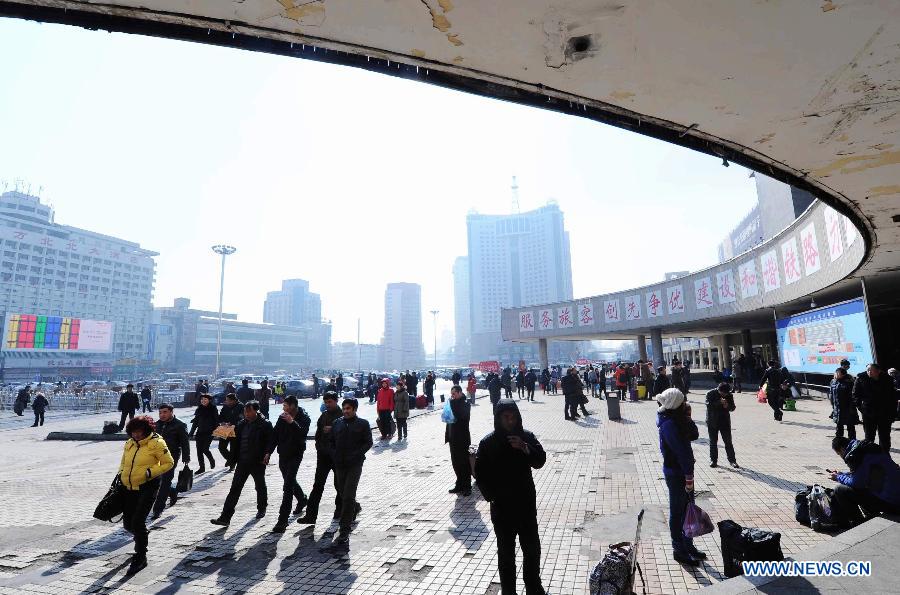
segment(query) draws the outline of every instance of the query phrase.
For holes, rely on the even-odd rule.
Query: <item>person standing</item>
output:
[[[510,368],[506,367],[503,371],[501,379],[502,383],[505,393],[506,398],[512,398],[512,377]]]
[[[592,397],[597,397],[598,379],[597,371],[592,365],[588,367],[587,377],[587,381],[590,387],[590,392]]]
[[[657,368],[657,374],[653,384],[653,395],[655,396],[660,394],[667,389],[671,387],[669,377],[666,373],[666,365],[662,365]]]
[[[152,393],[150,385],[144,385],[141,389],[140,393],[141,407],[141,413],[147,413],[152,412],[151,404],[152,398]]]
[[[211,453],[210,448],[213,439],[212,433],[218,425],[219,421],[218,411],[212,401],[211,397],[207,394],[202,394],[200,398],[200,404],[195,411],[191,424],[190,436],[195,437],[195,444],[199,466],[197,474],[205,473],[205,456],[209,461],[211,470],[215,468],[215,461]]]
[[[160,482],[159,477],[174,468],[174,460],[163,438],[155,433],[155,422],[148,416],[138,416],[130,419],[125,429],[130,438],[125,444],[118,472],[122,487],[123,528],[134,536],[135,548],[127,573],[129,576],[135,574],[147,566],[148,534],[146,521],[158,492]]]
[[[254,400],[254,396],[253,391],[249,386],[249,378],[242,378],[242,386],[237,391],[236,396],[238,400],[242,407],[248,402]]]
[[[140,406],[138,396],[133,390],[133,384],[128,384],[125,391],[121,394],[118,405],[118,409],[121,413],[120,419],[119,430],[124,429],[126,422],[126,417],[130,420],[134,418],[137,410]]]
[[[455,370],[453,374],[452,375],[451,380],[453,385],[459,385],[461,381],[462,376],[459,370]]]
[[[428,403],[434,403],[434,397],[435,379],[434,372],[429,371],[426,377],[423,386],[424,394],[426,397]],[[418,396],[414,394],[413,396]]]
[[[270,448],[275,436],[270,422],[259,414],[259,403],[252,400],[244,404],[244,419],[236,426],[236,449],[235,458],[237,462],[230,490],[227,496],[220,516],[209,521],[213,524],[223,526],[229,525],[244,486],[249,477],[253,478],[257,496],[257,511],[256,518],[260,519],[265,516],[268,502],[267,497],[267,487],[265,481],[265,469],[268,464]]]
[[[396,422],[398,440],[408,438],[407,422],[410,410],[410,394],[401,383],[398,388],[394,396],[394,415]]]
[[[732,440],[730,413],[734,411],[736,407],[731,389],[731,385],[726,382],[721,382],[717,388],[708,392],[706,396],[706,407],[707,411],[706,422],[709,434],[710,467],[717,467],[718,451],[718,438],[720,434],[724,443],[727,457],[732,467],[739,469]]]
[[[742,353],[737,359],[732,362],[732,369],[731,374],[735,393],[742,393],[742,381],[745,373],[744,362],[744,356]]]
[[[23,416],[24,411],[30,401],[31,387],[30,383],[18,391],[14,407],[14,412],[19,416]],[[120,425],[120,431],[122,428]]]
[[[870,363],[865,371],[857,376],[853,387],[852,394],[855,402],[862,414],[862,421],[866,441],[875,442],[877,433],[878,443],[885,452],[890,452],[891,442],[891,429],[897,413],[897,393],[894,389],[890,378],[882,373],[881,367],[875,363]]]
[[[392,434],[391,429],[391,415],[394,410],[394,391],[390,386],[390,380],[387,378],[382,378],[381,387],[378,392],[376,398],[376,409],[378,417],[378,427],[381,434],[380,440],[389,440]]]
[[[255,393],[255,400],[259,403],[260,413],[267,419],[269,419],[270,406],[270,402],[272,395],[272,391],[268,386],[268,380],[265,379],[260,382],[260,388]]]
[[[343,416],[334,422],[330,435],[331,456],[334,464],[334,485],[340,502],[339,521],[339,533],[334,543],[344,545],[348,543],[352,524],[362,509],[356,499],[356,495],[366,453],[373,445],[371,428],[368,421],[357,415],[358,402],[351,397],[342,402]]]
[[[529,595],[545,593],[540,578],[540,543],[537,521],[536,492],[531,469],[541,469],[546,461],[546,453],[534,434],[524,429],[521,415],[515,402],[511,400],[503,400],[496,407],[494,413],[494,430],[480,441],[476,455],[475,472],[476,481],[484,499],[490,502],[490,515],[497,541],[497,560],[502,594],[516,594],[515,540],[518,535],[523,555],[523,581]]]
[[[551,382],[550,380],[551,392],[553,394],[558,394],[560,377],[559,370],[555,367],[553,367],[550,372]]]
[[[181,459],[186,468],[190,462],[190,451],[189,438],[186,424],[175,417],[173,406],[168,403],[161,403],[158,408],[159,419],[155,425],[155,430],[163,439],[174,461]],[[178,499],[176,486],[172,485],[175,472],[173,461],[173,468],[159,476],[160,481],[158,491],[152,509],[152,519],[158,519],[165,507],[166,499],[170,500],[168,505],[173,506]]]
[[[219,413],[219,424],[227,424],[235,428],[243,417],[243,407],[239,402],[234,393],[229,393],[225,395],[225,400]],[[228,468],[226,472],[231,472],[234,470],[236,463],[235,455],[236,451],[236,438],[219,438],[218,449],[224,460]]]
[[[316,374],[312,374],[312,379],[314,394],[314,398],[318,399],[321,393],[320,388],[320,381]]]
[[[38,427],[38,425],[43,426],[44,422],[45,412],[49,406],[49,402],[46,398],[43,393],[39,392],[36,396],[32,405],[33,412],[35,417],[34,423],[31,427]]]
[[[659,432],[660,450],[663,457],[663,471],[669,495],[669,526],[674,558],[677,562],[690,566],[699,566],[701,560],[706,559],[706,554],[696,549],[691,538],[684,537],[683,528],[686,507],[694,493],[694,458],[691,446],[691,442],[700,436],[696,425],[691,418],[691,411],[682,392],[674,387],[657,396],[658,407],[657,422]]]
[[[529,369],[525,376],[525,387],[528,401],[534,401],[535,387],[537,381],[537,377],[533,369]]]
[[[503,387],[501,379],[497,374],[492,372],[488,375],[487,384],[490,402],[494,408],[501,398],[501,394]]]
[[[779,422],[782,421],[783,415],[782,407],[783,403],[784,384],[785,380],[782,375],[781,371],[774,360],[769,360],[768,365],[761,378],[759,387],[761,388],[765,385],[765,392],[767,401],[770,407],[773,411],[774,419]]]
[[[410,395],[414,397],[417,396],[417,391],[419,380],[418,374],[415,370],[408,376],[406,386],[408,395]]]
[[[654,385],[654,376],[652,370],[652,362],[645,362],[641,361],[640,366],[640,377],[645,389],[647,399],[651,398],[656,395],[653,391]]]
[[[283,411],[276,422],[273,432],[273,438],[268,455],[277,450],[279,457],[279,467],[283,480],[283,494],[277,522],[271,532],[284,533],[287,527],[293,501],[296,497],[297,502],[293,512],[297,516],[306,505],[308,500],[296,478],[306,447],[306,438],[312,421],[304,410],[300,408],[296,396],[286,396],[283,402]]]
[[[471,406],[476,404],[477,382],[473,373],[469,373],[467,381],[467,387],[466,391],[468,395]]]
[[[335,384],[338,394],[341,394],[343,392],[344,384],[344,380],[342,372],[339,372],[335,380]]]
[[[333,470],[334,466],[330,450],[330,435],[334,422],[343,415],[341,408],[337,406],[338,400],[337,392],[327,392],[322,399],[326,409],[320,415],[317,421],[317,426],[315,434],[315,442],[317,459],[313,487],[309,495],[304,516],[296,521],[301,524],[315,524],[321,499],[329,473]],[[339,518],[340,506],[340,499],[336,496],[335,503],[335,518]]]
[[[540,379],[541,386],[544,394],[545,395],[549,394],[550,390],[550,374],[548,369],[544,368],[541,372]]]
[[[681,361],[676,359],[673,363],[671,374],[671,387],[680,390],[684,396],[688,394],[686,375],[686,371]]]
[[[581,387],[581,383],[575,368],[570,368],[562,379],[561,382],[564,399],[564,409],[565,419],[574,421],[580,418],[577,411],[583,395]]]
[[[469,425],[470,421],[471,406],[464,397],[460,386],[454,385],[451,389],[449,405],[454,417],[454,422],[446,424],[445,433],[445,443],[449,444],[451,462],[456,476],[456,482],[454,487],[447,491],[467,497],[471,494],[471,464],[469,458],[469,448],[471,441]]]
[[[843,437],[845,426],[848,438],[852,440],[856,439],[856,425],[860,423],[853,395],[853,381],[842,366],[835,370],[834,376],[829,386],[829,397],[833,408],[832,417],[836,425],[836,437]]]
[[[614,374],[616,391],[620,399],[624,400],[626,398],[628,389],[628,373],[624,364],[619,364]]]
[[[517,395],[520,400],[525,397],[525,371],[521,369],[517,372],[515,381],[517,393]]]

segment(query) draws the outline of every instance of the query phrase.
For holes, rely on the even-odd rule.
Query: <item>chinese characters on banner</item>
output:
[[[585,302],[578,305],[578,320],[579,326],[590,326],[594,324],[594,314],[592,302]]]
[[[685,305],[682,285],[675,285],[667,288],[668,313],[671,315],[684,313],[685,309]]]
[[[614,299],[612,300],[608,300],[604,302],[604,310],[605,320],[607,323],[620,322],[621,320],[619,308],[619,299]]]
[[[777,254],[774,249],[762,255],[761,259],[761,263],[763,282],[763,287],[767,293],[779,289],[781,285]]]
[[[551,309],[543,309],[538,311],[538,325],[540,330],[550,330],[554,328],[553,319],[553,313]]]
[[[520,312],[519,317],[520,328],[520,332],[529,332],[535,330],[534,317],[534,313],[531,311],[527,312]]]
[[[857,236],[857,231],[855,227],[851,221],[847,217],[841,216],[844,221],[846,243],[848,247],[852,246]]]
[[[731,303],[736,301],[736,294],[734,278],[732,269],[727,269],[727,270],[716,273],[716,281],[718,296],[718,300],[719,304],[724,304]]]
[[[557,324],[558,328],[570,328],[574,327],[574,319],[573,308],[570,306],[566,306],[557,309]]]
[[[625,298],[625,316],[626,320],[638,320],[642,318],[641,307],[641,301],[639,293]]]
[[[646,299],[648,318],[654,318],[663,315],[664,313],[662,306],[662,300],[661,298],[662,292],[658,290],[654,290],[646,294]]]
[[[835,261],[843,255],[844,247],[841,235],[841,217],[832,207],[825,207],[824,212],[825,227],[831,262]]]
[[[711,283],[709,277],[705,277],[694,281],[695,289],[695,305],[697,309],[704,309],[713,306],[712,291]]]
[[[796,238],[793,237],[781,244],[781,250],[784,267],[784,278],[786,284],[791,284],[801,279],[800,266],[800,257],[798,251]]]
[[[742,298],[745,299],[751,297],[755,297],[759,292],[758,277],[755,265],[755,261],[752,260],[739,266],[738,272]]]
[[[804,268],[804,273],[807,277],[821,268],[821,264],[818,243],[814,224],[811,223],[800,231],[800,247]]]

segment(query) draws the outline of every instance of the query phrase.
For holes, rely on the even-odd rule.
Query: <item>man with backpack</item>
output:
[[[306,505],[308,500],[297,482],[296,477],[305,452],[306,440],[311,421],[305,410],[299,408],[297,398],[292,395],[284,398],[283,410],[274,427],[274,439],[269,451],[269,455],[277,449],[279,457],[279,466],[283,479],[283,494],[277,522],[272,531],[276,533],[282,533],[286,530],[293,500],[296,497],[297,503],[293,514],[298,515]]]
[[[853,440],[842,437],[835,437],[832,442],[832,449],[849,466],[850,472],[830,471],[832,479],[840,484],[834,489],[834,498],[840,511],[848,515],[847,522],[854,525],[880,513],[900,514],[900,467],[887,452],[877,445],[867,440]]]

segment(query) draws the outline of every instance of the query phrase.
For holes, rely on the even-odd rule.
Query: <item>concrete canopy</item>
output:
[[[600,2],[593,0],[195,0],[0,0],[1,15],[198,41],[346,64],[591,118],[726,158],[814,192],[856,223],[867,245],[857,276],[881,276],[900,270],[900,17],[900,4],[894,0],[744,1],[698,0],[688,3],[630,0]]]

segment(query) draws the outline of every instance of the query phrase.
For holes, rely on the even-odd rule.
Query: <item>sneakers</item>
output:
[[[714,462],[711,462],[709,466],[712,468],[716,468],[717,466],[717,462],[713,461]]]
[[[307,504],[309,499],[305,498],[303,500],[299,501],[294,509],[293,514],[295,515],[299,515],[303,510]]]
[[[741,468],[737,462],[735,461],[731,461],[730,464],[733,468],[738,469],[740,469]]]
[[[271,532],[274,533],[283,533],[286,531],[287,527],[287,522],[283,522],[279,521],[272,529]]]
[[[131,562],[126,574],[129,576],[131,576],[139,572],[147,567],[147,560],[145,554],[139,554],[135,553],[132,557]]]
[[[230,519],[226,519],[222,517],[217,517],[219,518],[212,519],[211,518],[210,523],[215,525],[227,527],[230,523]]]

